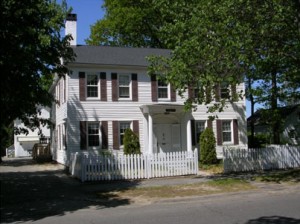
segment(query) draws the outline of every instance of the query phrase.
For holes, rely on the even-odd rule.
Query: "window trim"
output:
[[[221,129],[222,137],[222,144],[226,145],[227,144],[234,144],[233,128],[233,120],[222,120],[222,131]],[[224,122],[229,122],[230,126],[230,137],[230,141],[225,141],[224,138],[224,129],[223,131],[224,126]],[[229,131],[225,131],[228,133]]]
[[[157,80],[157,97],[158,101],[170,101],[171,99],[171,87],[170,83],[168,83],[164,80]],[[160,88],[164,88],[165,89],[166,87],[167,91],[167,96],[168,97],[164,98],[159,97],[159,92]],[[158,84],[162,81],[163,81],[168,85],[166,86],[161,86]]]
[[[101,98],[100,93],[101,93],[100,88],[100,74],[91,72],[87,72],[89,73],[86,73],[85,86],[86,100],[100,100],[100,96]],[[97,85],[94,85],[92,86],[95,87],[97,86],[97,90],[98,96],[96,97],[89,97],[88,94],[88,76],[92,76],[90,75],[96,75],[97,77]]]
[[[198,132],[197,134],[197,123],[204,123],[204,128],[202,132],[208,127],[207,120],[195,120],[194,125],[195,125],[194,129],[195,127],[195,134],[194,132],[196,143],[196,145],[199,145],[199,137],[201,136],[197,136]]]
[[[86,124],[86,147],[88,150],[101,149],[102,147],[102,143],[101,139],[102,141],[101,134],[102,136],[101,129],[101,123],[96,121],[87,121]],[[98,125],[98,129],[99,145],[97,146],[90,146],[89,143],[89,137],[90,135],[88,129],[89,131],[89,125],[92,124],[96,124]],[[94,135],[96,135],[95,133]]]
[[[122,122],[124,124],[126,124],[124,123],[129,124],[129,128],[132,130],[133,129],[132,125],[132,121],[130,120],[131,121],[127,120],[129,121],[123,120],[125,121],[119,121],[118,124],[118,134],[119,146],[122,150],[124,147],[124,143],[123,145],[121,139],[123,138],[120,136],[125,134],[125,130],[127,129],[124,129],[124,133],[121,133],[121,126]]]
[[[220,84],[219,93],[220,99],[229,99],[231,93],[230,92],[230,85],[226,82],[221,82]],[[226,89],[226,93],[225,93],[225,89]],[[224,95],[225,94],[226,94],[226,96]]]
[[[123,101],[132,100],[132,74],[130,73],[117,73],[117,86],[118,96],[118,100]],[[126,76],[124,75],[128,76],[129,80],[129,86],[128,84],[129,92],[129,97],[120,97],[120,86],[121,88],[120,81],[120,76]]]

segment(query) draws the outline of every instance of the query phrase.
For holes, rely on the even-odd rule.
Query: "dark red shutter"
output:
[[[238,123],[237,119],[233,119],[233,131],[234,145],[238,145],[239,144],[239,140],[238,127]]]
[[[137,120],[133,120],[133,131],[138,137],[139,135],[139,121]]]
[[[213,128],[212,125],[212,120],[207,120],[207,127],[212,129]]]
[[[119,143],[119,126],[118,121],[114,121],[112,122],[113,128],[113,149],[118,150],[120,146]]]
[[[171,90],[171,100],[172,102],[176,102],[176,90],[171,86],[173,85],[170,86]]]
[[[188,98],[194,100],[195,97],[194,96],[195,93],[193,92],[195,91],[193,87],[189,86],[188,89]]]
[[[101,72],[100,75],[100,83],[101,97],[101,101],[107,101],[107,85],[106,78],[106,74],[105,72]]]
[[[117,73],[113,73],[111,74],[112,84],[112,101],[118,101],[118,86]]]
[[[132,74],[132,101],[138,101],[138,85],[137,74]]]
[[[86,121],[80,121],[80,149],[82,150],[86,150],[87,148],[87,138],[86,125]]]
[[[206,99],[206,103],[210,103],[212,100],[212,95],[211,91],[212,93],[210,86],[206,86],[205,89]]]
[[[191,120],[191,130],[192,140],[192,144],[193,146],[197,144],[197,142],[195,134],[195,120]]]
[[[231,91],[232,101],[237,101],[238,99],[238,97],[236,95],[236,86],[237,85],[233,84],[231,86]]]
[[[67,75],[66,74],[63,78],[64,82],[63,83],[63,92],[64,92],[63,96],[64,94],[63,98],[63,102],[66,102],[66,91],[67,93],[66,88],[67,84],[66,86],[67,79]]]
[[[86,87],[85,76],[85,72],[79,72],[79,100],[81,101],[85,101],[86,99]]]
[[[106,121],[102,121],[101,124],[101,131],[102,139],[101,137],[102,141],[102,149],[108,149],[108,122]]]
[[[157,102],[158,100],[158,95],[156,75],[151,75],[151,92],[152,100],[153,102]]]
[[[220,84],[216,84],[215,87],[215,101],[218,102],[220,101]]]
[[[222,137],[222,121],[220,120],[216,120],[217,135],[217,145],[222,145],[223,142]]]

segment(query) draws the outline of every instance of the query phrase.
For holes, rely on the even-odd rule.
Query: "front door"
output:
[[[181,148],[180,126],[180,124],[155,124],[154,127],[154,136],[153,141],[154,149],[154,153],[158,153],[165,152],[163,153],[170,152],[179,151]]]

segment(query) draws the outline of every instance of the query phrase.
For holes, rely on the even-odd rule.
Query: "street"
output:
[[[61,223],[65,224],[84,223],[118,224],[153,223],[179,224],[184,223],[240,224],[300,224],[300,187],[299,183],[282,184],[258,183],[258,189],[236,193],[225,193],[195,197],[163,199],[156,201],[144,201],[134,202],[129,198],[117,198],[112,195],[104,200],[99,200],[95,193],[107,186],[112,190],[118,189],[123,182],[115,182],[114,184],[90,183],[83,184],[69,177],[60,169],[56,169],[56,165],[28,165],[20,164],[21,159],[18,163],[7,163],[1,164],[1,223],[39,223],[46,224]],[[141,185],[142,182],[133,182],[121,187],[124,189]],[[21,162],[28,163],[25,159]]]
[[[300,195],[299,191],[285,191],[287,192],[267,193],[251,193],[249,194],[241,193],[234,195],[209,196],[199,198],[195,200],[190,200],[162,202],[148,205],[130,205],[111,208],[105,208],[97,206],[93,206],[88,208],[82,209],[59,216],[52,216],[40,220],[36,220],[36,223],[88,223],[119,224],[151,223],[180,224],[184,223],[189,224],[201,223],[244,224],[300,224]],[[24,223],[32,223],[31,221]]]

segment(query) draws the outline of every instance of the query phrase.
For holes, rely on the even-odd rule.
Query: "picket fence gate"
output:
[[[264,170],[279,169],[296,168],[300,167],[300,147],[279,145],[276,145],[265,148],[259,148],[251,149],[253,148],[245,149],[240,149],[236,148],[232,149],[228,149],[224,148],[223,150],[224,172],[240,172],[247,171]]]
[[[79,178],[82,182],[87,181],[112,180],[131,179],[146,179],[158,177],[163,177],[185,175],[198,173],[198,154],[196,149],[194,152],[189,152],[185,151],[181,152],[174,152],[168,153],[131,155],[115,154],[98,155],[86,153],[73,153],[71,156],[70,173],[74,176]]]

